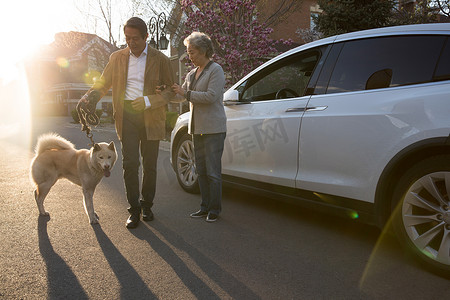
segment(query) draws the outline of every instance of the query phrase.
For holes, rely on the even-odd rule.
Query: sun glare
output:
[[[0,35],[3,41],[0,51],[0,139],[13,137],[16,141],[19,135],[23,141],[29,140],[31,123],[30,104],[27,79],[24,66],[24,62],[32,57],[36,50],[43,45],[50,44],[53,40],[56,32],[75,30],[69,22],[76,13],[72,0],[19,0],[17,1],[1,1],[0,6]],[[67,60],[62,59],[58,62],[62,67],[68,64]]]
[[[1,67],[0,74],[0,78],[7,81],[15,79],[18,75],[18,64],[29,56],[41,46],[52,42],[54,35],[65,21],[64,5],[70,7],[66,4],[71,4],[71,0],[42,0],[38,1],[32,0],[20,0],[16,1],[2,1],[0,5],[0,25],[1,35],[3,42],[0,51],[0,61]]]

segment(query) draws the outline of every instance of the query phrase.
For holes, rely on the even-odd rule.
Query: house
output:
[[[307,33],[313,31],[315,26],[313,20],[313,16],[320,14],[322,12],[316,0],[303,0],[299,5],[300,7],[289,14],[283,19],[271,26],[273,30],[272,34],[269,36],[274,40],[278,40],[282,39],[286,40],[291,39],[293,40],[293,46],[298,46],[310,41],[306,40],[298,33],[301,32]],[[274,12],[280,4],[280,1],[265,1],[264,4],[258,7],[261,18],[266,19],[268,15]],[[279,49],[282,50],[289,50],[287,49]]]
[[[71,111],[75,108],[80,98],[84,95],[94,82],[101,74],[108,61],[110,54],[119,48],[112,45],[96,35],[92,34],[70,31],[72,32],[63,32],[55,34],[55,40],[50,44],[43,47],[34,55],[32,59],[26,62],[26,67],[33,113],[47,115],[70,115]],[[97,104],[97,108],[102,108],[106,111],[110,110],[112,100],[111,91]]]

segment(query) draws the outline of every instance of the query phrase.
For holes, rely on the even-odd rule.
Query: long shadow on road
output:
[[[157,299],[156,295],[153,294],[139,275],[126,259],[115,246],[106,234],[105,234],[100,225],[93,226],[96,237],[105,257],[119,282],[121,286],[121,299]]]
[[[48,291],[47,299],[89,299],[76,276],[67,264],[54,250],[49,238],[47,230],[47,224],[50,219],[50,216],[39,216],[38,221],[39,250],[46,264],[47,270]]]
[[[181,280],[197,299],[220,299],[220,296],[182,260],[179,255],[172,250],[172,247],[178,249],[188,255],[209,278],[233,299],[261,299],[256,294],[245,285],[233,276],[225,271],[213,261],[204,255],[185,241],[177,234],[156,220],[151,223],[151,227],[167,241],[164,241],[155,234],[145,223],[136,230],[131,231],[136,237],[147,242],[161,258],[165,260],[173,269]]]

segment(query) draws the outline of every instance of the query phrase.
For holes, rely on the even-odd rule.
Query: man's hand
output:
[[[80,100],[82,103],[86,103],[87,105],[88,101],[88,97],[86,93],[85,95],[83,95],[80,99]]]
[[[132,106],[134,110],[139,111],[143,111],[145,108],[146,107],[144,98],[143,97],[139,97],[132,101]]]

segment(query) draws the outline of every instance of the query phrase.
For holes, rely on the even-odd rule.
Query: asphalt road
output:
[[[94,206],[100,217],[100,225],[91,226],[84,212],[80,188],[63,179],[54,186],[44,204],[51,217],[40,217],[32,195],[33,189],[28,177],[29,165],[37,134],[54,130],[74,142],[78,148],[86,148],[89,141],[76,124],[70,124],[70,118],[39,118],[31,122],[31,135],[28,127],[0,123],[0,208],[1,212],[0,233],[0,299],[441,299],[450,297],[450,282],[426,271],[403,253],[395,239],[373,227],[348,219],[335,217],[230,189],[224,189],[223,212],[217,222],[210,224],[203,220],[189,218],[189,214],[199,208],[200,196],[186,193],[178,186],[175,175],[169,164],[168,151],[161,150],[159,156],[157,191],[154,209],[156,219],[152,222],[143,222],[135,230],[129,230],[124,226],[128,216],[122,177],[121,155],[110,177],[102,180],[94,196]],[[111,126],[102,126],[94,130],[95,141],[115,141],[120,153],[120,145]]]

